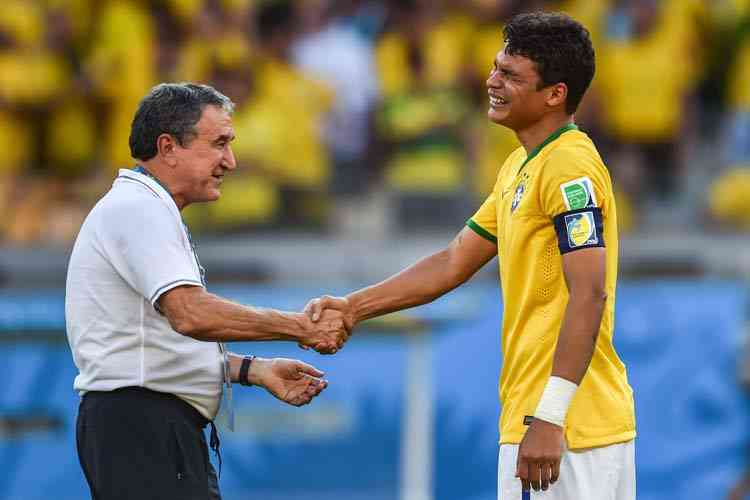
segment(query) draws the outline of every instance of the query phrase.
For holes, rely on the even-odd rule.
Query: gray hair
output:
[[[181,146],[186,146],[197,136],[195,126],[202,116],[203,110],[207,105],[217,106],[230,114],[234,111],[234,102],[211,86],[188,83],[162,83],[152,88],[140,103],[133,119],[129,141],[131,156],[136,159],[145,161],[157,156],[157,140],[160,135],[165,133],[174,137]]]

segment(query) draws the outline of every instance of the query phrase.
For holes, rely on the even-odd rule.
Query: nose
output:
[[[236,167],[236,161],[231,145],[227,145],[224,155],[223,162],[223,166],[228,170],[234,170]]]
[[[495,87],[500,87],[502,78],[500,76],[500,72],[494,69],[490,73],[486,81],[486,85],[488,88]]]

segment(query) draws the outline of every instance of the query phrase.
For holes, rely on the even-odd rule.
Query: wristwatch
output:
[[[254,384],[249,383],[248,378],[248,374],[250,366],[255,357],[253,354],[249,356],[245,356],[243,357],[239,373],[239,383],[244,386],[251,386]]]

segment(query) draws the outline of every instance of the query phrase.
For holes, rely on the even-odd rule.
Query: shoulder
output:
[[[575,131],[564,135],[559,142],[550,151],[544,163],[544,173],[547,178],[564,180],[577,176],[589,176],[603,182],[609,182],[609,174],[595,146],[588,136],[581,132]]]
[[[180,228],[180,220],[172,211],[166,201],[156,196],[146,187],[125,181],[121,183],[134,185],[115,185],[96,206],[97,213],[96,217],[99,222],[98,227],[103,233],[116,234],[120,235],[132,232],[142,235],[162,231],[172,231]]]
[[[118,219],[129,219],[142,217],[147,215],[158,218],[164,217],[172,215],[166,202],[160,198],[150,193],[145,187],[135,186],[116,186],[101,200],[99,207],[102,214],[110,217],[114,217]]]
[[[602,160],[593,142],[587,134],[577,131],[571,131],[561,136],[548,155],[548,162],[571,161],[575,161],[593,165],[604,168]]]
[[[541,175],[542,179],[542,190],[548,198],[557,200],[553,205],[560,203],[564,204],[565,209],[572,210],[594,205],[600,206],[609,204],[607,200],[613,198],[611,179],[592,141],[584,133],[576,132],[567,134],[566,140],[562,141],[551,150],[545,160]]]

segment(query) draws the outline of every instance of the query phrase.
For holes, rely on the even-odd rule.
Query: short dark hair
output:
[[[204,108],[208,105],[213,105],[221,108],[230,113],[234,111],[234,104],[230,99],[210,86],[187,83],[162,83],[152,88],[140,103],[133,119],[129,141],[131,156],[136,159],[145,161],[157,156],[157,140],[160,135],[166,133],[172,135],[182,147],[187,145],[198,135],[194,125],[200,120]]]
[[[540,88],[562,82],[566,84],[568,91],[566,106],[566,113],[574,114],[593,78],[595,70],[595,56],[589,32],[584,26],[567,15],[562,13],[534,12],[521,14],[513,17],[503,30],[506,45],[505,52],[510,55],[519,55],[527,58],[534,62],[541,80]]]

